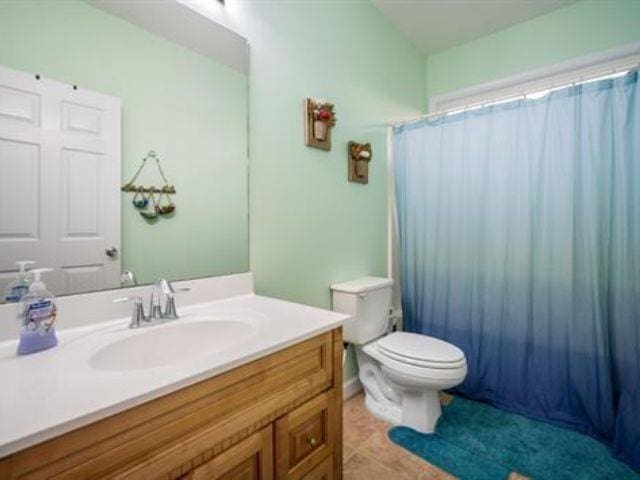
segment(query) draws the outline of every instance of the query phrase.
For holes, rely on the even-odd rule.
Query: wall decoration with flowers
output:
[[[305,142],[307,146],[322,149],[327,151],[331,149],[331,132],[336,123],[336,116],[333,104],[323,99],[314,99],[308,98],[304,100],[305,120]]]
[[[369,175],[369,163],[372,158],[371,144],[369,143],[364,144],[351,141],[348,144],[348,155],[349,159],[348,168],[348,177],[349,181],[363,184],[367,184]]]

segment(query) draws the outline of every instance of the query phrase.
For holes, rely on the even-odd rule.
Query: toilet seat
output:
[[[395,332],[391,334],[381,338],[376,343],[378,352],[383,356],[402,364],[431,369],[443,370],[458,369],[467,365],[464,353],[457,347],[447,342],[426,335],[404,332]]]
[[[377,361],[385,369],[395,372],[399,375],[408,376],[412,378],[417,382],[427,385],[434,385],[443,382],[447,383],[452,382],[460,383],[466,376],[467,370],[466,359],[456,365],[449,368],[434,368],[427,366],[417,365],[407,362],[405,358],[398,360],[384,352],[378,347],[378,341],[375,341],[360,347],[364,353]]]

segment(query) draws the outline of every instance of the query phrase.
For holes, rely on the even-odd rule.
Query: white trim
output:
[[[348,380],[344,381],[343,386],[343,401],[346,401],[360,392],[363,388],[361,383],[357,375]]]
[[[392,320],[397,327],[401,324],[402,318],[401,293],[401,286],[398,261],[398,236],[397,213],[395,199],[395,192],[393,166],[393,128],[389,125],[387,128],[387,277],[394,279],[392,298]]]
[[[389,125],[387,128],[387,210],[387,269],[386,276],[389,278],[393,278],[394,269],[393,264],[394,234],[394,218],[395,204],[394,195],[393,172],[393,129]]]
[[[435,96],[429,100],[429,112],[458,109],[468,105],[481,103],[490,99],[520,96],[525,92],[540,91],[577,82],[622,70],[637,67],[640,62],[640,41],[630,44],[600,52],[583,56],[486,83]]]

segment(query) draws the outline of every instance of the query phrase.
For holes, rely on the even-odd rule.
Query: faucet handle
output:
[[[163,314],[163,318],[170,319],[177,319],[178,317],[175,302],[174,295],[177,293],[187,292],[191,290],[189,287],[184,287],[175,289],[169,284],[171,291],[166,296],[166,303],[165,310]]]
[[[158,320],[163,318],[161,304],[161,294],[167,295],[167,294],[172,288],[167,280],[163,278],[159,278],[155,283],[152,288],[149,304],[149,320]]]
[[[159,287],[163,294],[168,295],[173,294],[175,291],[171,282],[163,278],[160,278],[156,283],[156,287]]]
[[[132,313],[131,320],[129,327],[132,328],[136,328],[140,327],[142,322],[147,320],[145,314],[143,305],[143,301],[141,296],[134,295],[125,297],[117,298],[112,301],[115,303],[123,303],[131,301],[135,302],[134,303],[134,309]]]

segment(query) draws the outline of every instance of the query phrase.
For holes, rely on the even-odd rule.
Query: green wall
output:
[[[270,1],[237,3],[251,47],[250,94],[250,256],[258,293],[331,309],[330,284],[366,275],[386,275],[386,124],[389,119],[411,116],[423,111],[426,106],[424,58],[369,2]],[[303,101],[305,97],[326,98],[335,103],[338,121],[333,131],[332,150],[328,152],[305,147],[303,131]],[[372,143],[373,155],[368,186],[347,182],[347,144],[349,140]],[[344,378],[350,378],[356,371],[354,357],[350,356]]]
[[[640,40],[640,0],[585,0],[451,49],[427,57],[427,84],[429,97],[458,89],[483,83],[544,66]]]
[[[425,108],[424,58],[369,2],[272,1],[239,3],[251,46],[250,97],[250,196],[251,266],[259,293],[327,308],[331,307],[330,284],[366,275],[386,275],[386,121],[393,118],[411,116]],[[335,103],[337,118],[330,152],[304,147],[302,102],[305,97],[326,98]],[[373,154],[368,185],[349,183],[347,179],[347,144],[349,140],[372,143]]]
[[[179,278],[248,271],[247,170],[246,144],[247,77],[213,60],[192,52],[79,1],[0,1],[0,64],[15,69],[39,73],[44,76],[122,98],[122,179],[130,178],[147,151],[153,149],[161,155],[166,174],[175,185],[177,211],[174,217],[149,224],[131,207],[129,194],[122,196],[122,266],[135,272],[139,280],[145,283],[162,276]]]

